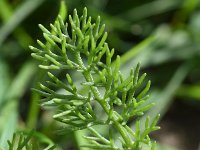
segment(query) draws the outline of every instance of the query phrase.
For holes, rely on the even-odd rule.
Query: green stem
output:
[[[118,122],[119,118],[116,114],[113,113],[112,118],[110,118],[112,122],[113,122],[115,127],[119,132],[127,145],[130,146],[132,145],[132,141],[128,134],[128,133],[124,127]],[[100,94],[100,92],[99,92],[97,87],[92,86],[90,87],[93,94],[97,101],[101,106],[106,113],[108,117],[110,113],[110,107],[104,100]],[[87,82],[94,82],[94,80],[90,72],[90,71],[87,70],[86,67],[85,67],[80,55],[80,52],[75,52],[74,55],[77,62],[79,66],[83,71],[84,78],[85,78]]]
[[[128,134],[126,130],[121,124],[121,123],[118,122],[119,119],[116,114],[113,113],[113,114],[112,118],[110,118],[114,124],[115,127],[119,132],[127,145],[130,146],[132,145],[132,141]],[[110,106],[106,104],[104,100],[101,97],[100,93],[97,88],[98,87],[95,87],[91,86],[91,90],[93,93],[93,94],[97,101],[101,106],[108,116],[109,116],[110,108]],[[93,82],[93,80],[92,76],[89,72],[85,71],[83,74],[87,82]]]

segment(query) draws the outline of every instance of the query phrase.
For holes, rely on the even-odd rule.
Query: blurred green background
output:
[[[75,7],[80,13],[87,6],[89,15],[95,18],[100,14],[102,22],[106,24],[106,29],[109,33],[108,42],[111,48],[115,48],[117,54],[121,55],[121,71],[125,74],[140,61],[142,68],[142,72],[148,73],[148,78],[152,80],[151,95],[150,101],[154,101],[157,105],[150,111],[146,115],[154,116],[159,113],[162,115],[159,123],[161,130],[154,132],[151,136],[158,141],[158,145],[157,149],[164,150],[200,150],[200,49],[200,0],[123,0],[65,0],[69,15]],[[0,0],[0,146],[6,149],[7,141],[16,130],[20,130],[37,129],[39,139],[44,143],[54,142],[60,145],[64,149],[78,149],[79,140],[76,134],[66,130],[64,134],[57,134],[58,127],[51,117],[51,111],[45,111],[39,107],[39,95],[31,91],[31,87],[36,87],[38,82],[45,79],[43,71],[37,68],[37,62],[30,57],[31,52],[28,47],[30,44],[36,46],[36,39],[42,39],[42,33],[38,27],[38,23],[42,24],[49,29],[49,23],[53,23],[59,11],[60,5],[60,0]]]

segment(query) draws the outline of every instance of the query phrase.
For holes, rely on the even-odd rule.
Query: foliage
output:
[[[106,24],[106,30],[109,34],[109,38],[106,41],[110,48],[115,48],[111,68],[115,68],[115,60],[120,54],[120,65],[119,69],[122,73],[125,80],[130,76],[130,70],[139,62],[141,62],[141,72],[147,72],[150,74],[145,78],[150,78],[152,82],[150,90],[148,94],[151,95],[146,104],[155,103],[155,106],[140,117],[132,117],[128,122],[128,126],[135,131],[136,121],[140,121],[141,131],[144,131],[146,119],[149,115],[150,123],[152,123],[157,114],[161,114],[160,119],[160,125],[162,129],[155,132],[150,136],[155,140],[160,141],[156,145],[155,150],[174,150],[178,147],[180,149],[198,149],[199,141],[198,131],[200,126],[198,122],[200,91],[200,82],[199,55],[200,47],[199,43],[200,25],[199,1],[192,0],[159,0],[133,1],[129,0],[125,1],[113,0],[36,0],[31,1],[21,0],[0,0],[0,147],[4,150],[8,150],[8,145],[7,140],[12,141],[12,137],[14,133],[18,134],[18,131],[28,131],[33,129],[47,137],[41,136],[40,142],[47,138],[53,141],[40,146],[56,143],[59,149],[69,149],[86,150],[80,145],[88,145],[88,140],[82,136],[93,136],[94,132],[85,130],[71,131],[67,130],[69,126],[64,123],[62,124],[65,128],[59,132],[60,128],[60,124],[51,119],[54,112],[41,110],[38,100],[44,97],[37,93],[30,90],[31,86],[39,89],[38,81],[47,86],[49,85],[44,82],[48,80],[52,82],[51,78],[47,77],[46,70],[37,67],[37,62],[30,55],[31,52],[27,45],[33,45],[37,47],[34,39],[42,39],[41,31],[37,27],[39,23],[47,27],[49,23],[56,18],[58,11],[65,23],[66,13],[72,14],[74,8],[77,8],[78,12],[82,11],[84,7],[88,7],[88,13],[94,18],[100,14],[102,22]],[[78,91],[86,97],[85,93],[89,90],[89,85],[79,85],[85,80],[79,71],[73,70],[58,69],[49,71],[65,84],[68,85],[65,75],[69,74]],[[117,130],[110,125],[94,125],[90,126],[110,142],[109,135],[113,137],[116,145],[121,141],[117,139]],[[178,141],[176,145],[170,146],[164,137],[169,135],[167,131],[175,135],[179,135],[180,131],[184,131],[184,137],[181,133],[181,138],[173,137]],[[97,117],[105,122],[106,115],[97,102],[93,101],[92,106],[96,114],[101,113]],[[49,88],[61,94],[66,94],[65,90],[56,88],[52,86]],[[143,83],[136,92],[135,97],[145,86]],[[88,57],[81,54],[82,59],[85,65]],[[91,74],[95,77],[95,82],[100,83],[98,75]],[[119,106],[114,105],[116,111],[121,115]],[[98,86],[100,93],[103,94],[103,88]],[[71,26],[69,22],[69,34],[71,38]],[[106,53],[101,60],[105,64]],[[144,150],[148,149],[148,145],[143,145]],[[90,21],[95,24],[95,18]],[[41,65],[49,65],[47,62]],[[32,138],[35,139],[35,131]],[[53,106],[54,110],[59,110]],[[170,120],[170,125],[166,123]],[[109,132],[109,127],[113,129]],[[27,137],[27,133],[22,135]],[[147,79],[142,82],[146,83]],[[118,96],[122,96],[120,92]],[[54,34],[50,28],[52,34]],[[71,56],[69,58],[73,60]]]
[[[141,143],[147,144],[154,149],[149,136],[149,133],[160,128],[155,125],[159,117],[156,117],[152,124],[148,118],[146,119],[144,132],[140,130],[140,121],[136,121],[136,128],[134,132],[128,125],[129,118],[135,118],[144,114],[144,112],[150,109],[153,104],[144,104],[149,96],[146,94],[150,86],[150,80],[143,89],[138,90],[145,78],[146,74],[139,77],[139,63],[135,69],[130,71],[129,77],[125,78],[119,70],[120,62],[120,58],[118,55],[113,66],[111,62],[114,54],[114,49],[110,50],[108,45],[106,42],[107,32],[104,32],[105,26],[100,24],[100,17],[97,17],[96,22],[92,24],[91,17],[87,17],[87,9],[84,7],[83,14],[79,19],[76,9],[74,10],[73,17],[69,14],[69,23],[65,24],[60,16],[55,23],[55,25],[51,24],[52,33],[43,26],[39,25],[46,40],[46,44],[38,40],[41,49],[30,46],[31,51],[35,51],[31,55],[38,60],[42,61],[39,67],[48,71],[47,73],[50,79],[44,84],[40,84],[40,89],[33,89],[44,97],[42,100],[42,105],[55,108],[58,113],[53,116],[53,118],[67,125],[67,127],[73,130],[79,130],[87,128],[91,131],[92,136],[86,136],[84,137],[93,144],[83,146],[94,149],[142,149]],[[110,135],[108,140],[105,138],[91,127],[95,125],[108,125],[110,133],[113,126],[119,134],[121,143],[120,147],[116,145],[116,139]],[[75,84],[68,70],[71,70],[82,75],[84,79],[79,83]],[[51,73],[51,70],[62,70],[66,76],[66,81],[63,81]],[[82,93],[79,89],[87,88]],[[103,113],[96,113],[100,108]],[[62,89],[64,92],[58,92]],[[105,62],[103,58],[105,55]]]
[[[33,137],[34,132],[33,130],[30,132],[26,135],[26,134],[22,132],[16,133],[13,134],[12,140],[8,140],[9,150],[21,150],[25,148],[27,150],[38,150],[42,147],[41,146],[37,140],[37,142],[32,139]],[[43,149],[47,150],[51,150],[55,149],[55,145],[50,145],[47,147]]]

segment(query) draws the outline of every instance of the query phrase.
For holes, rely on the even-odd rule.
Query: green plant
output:
[[[149,96],[147,94],[150,87],[150,81],[147,82],[146,86],[142,89],[142,84],[145,78],[146,74],[139,77],[139,73],[140,65],[138,64],[136,68],[131,70],[129,76],[125,79],[119,69],[120,65],[120,57],[116,55],[116,60],[112,63],[114,53],[114,49],[110,50],[108,44],[106,43],[107,33],[104,32],[105,26],[100,24],[100,17],[97,18],[95,23],[92,22],[92,18],[87,16],[87,9],[85,8],[81,17],[79,17],[76,10],[74,10],[73,17],[69,14],[69,23],[65,23],[60,15],[53,26],[51,23],[51,32],[41,25],[39,25],[47,42],[45,43],[38,40],[41,49],[30,46],[30,49],[33,51],[32,56],[42,62],[39,67],[46,70],[49,77],[45,84],[40,84],[40,89],[33,89],[43,97],[42,102],[42,106],[48,106],[56,109],[57,113],[52,117],[56,120],[64,124],[68,128],[74,130],[89,129],[90,133],[91,134],[83,136],[92,144],[81,145],[93,149],[131,149],[135,150],[142,149],[142,144],[146,144],[153,149],[155,148],[155,142],[152,142],[148,135],[153,131],[159,129],[156,125],[159,115],[151,123],[149,118],[147,116],[143,131],[139,120],[136,120],[135,126],[135,130],[131,129],[128,124],[133,118],[136,119],[144,114],[144,112],[150,109],[153,105],[152,103],[148,104],[146,102]],[[105,137],[95,129],[95,126],[106,126],[109,133],[108,138]],[[82,76],[82,80],[75,82],[76,81],[73,76],[78,75]],[[65,74],[66,78],[63,80],[57,77],[58,72],[62,75]],[[113,133],[117,131],[117,135]]]
[[[40,134],[35,132],[32,129],[32,131],[27,133],[23,132],[17,132],[13,134],[12,140],[8,140],[7,142],[9,146],[9,150],[21,150],[25,148],[27,150],[38,150],[43,147],[41,145],[42,142],[38,140],[36,140],[33,138],[34,136],[38,138],[38,137],[42,136]],[[51,150],[55,149],[56,146],[52,144],[52,143],[48,138],[44,137],[42,138],[46,140],[45,142],[43,140],[43,143],[47,143],[50,144],[44,149],[47,150]]]
[[[28,136],[21,134],[20,134],[17,136],[16,132],[15,134],[14,132],[13,137],[11,141],[8,140],[9,150],[12,150],[16,148],[18,150],[20,150],[24,148],[25,147],[27,149],[33,149],[31,144],[29,144],[30,139],[31,139],[32,134],[31,132]]]

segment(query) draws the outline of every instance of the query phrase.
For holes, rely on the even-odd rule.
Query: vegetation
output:
[[[47,42],[45,44],[38,40],[38,43],[43,50],[30,46],[30,49],[35,52],[31,55],[42,62],[39,67],[48,71],[51,70],[58,70],[63,72],[66,77],[67,81],[62,81],[50,72],[47,73],[51,80],[46,81],[46,85],[40,84],[40,90],[36,89],[34,90],[43,96],[42,104],[45,108],[47,106],[55,108],[58,113],[53,116],[53,118],[67,125],[67,128],[74,130],[89,129],[94,136],[86,136],[84,137],[92,143],[90,144],[80,145],[93,149],[142,149],[141,143],[148,144],[153,150],[156,145],[152,144],[148,134],[152,131],[157,130],[156,124],[158,117],[151,123],[149,118],[146,118],[144,131],[141,131],[140,121],[136,121],[136,127],[134,132],[128,125],[129,118],[135,118],[142,115],[152,107],[152,103],[144,105],[149,96],[146,94],[150,86],[150,81],[146,84],[145,88],[136,95],[135,94],[145,78],[146,74],[139,77],[139,64],[135,70],[130,70],[130,75],[125,79],[119,70],[120,62],[120,57],[118,56],[113,64],[111,63],[114,53],[114,49],[110,50],[106,42],[107,32],[104,32],[105,25],[100,25],[100,17],[98,17],[95,23],[91,23],[91,17],[87,17],[87,9],[84,7],[83,15],[79,17],[75,8],[73,16],[69,15],[69,23],[64,23],[61,16],[58,16],[58,20],[55,22],[55,26],[51,24],[52,33],[43,26],[39,25]],[[109,140],[105,138],[91,126],[99,125],[99,129],[106,125],[109,127],[107,133],[110,133]],[[72,78],[78,72],[85,79],[76,84],[75,83]],[[113,126],[120,135],[112,135]],[[116,147],[116,141],[114,137],[121,141],[120,145]],[[73,71],[70,76],[69,71]],[[71,30],[67,29],[70,25]],[[105,60],[102,58],[105,54]]]
[[[169,146],[163,145],[162,141],[155,145],[149,137],[149,132],[159,129],[156,125],[158,114],[161,114],[161,127],[165,128],[162,123],[168,115],[168,110],[172,107],[179,108],[173,103],[184,104],[184,110],[189,110],[189,106],[199,111],[199,33],[198,29],[199,23],[199,2],[186,0],[182,1],[162,0],[139,2],[141,1],[86,0],[62,1],[53,0],[49,1],[41,0],[30,1],[16,0],[12,1],[0,0],[0,7],[0,116],[0,148],[5,149],[78,149],[82,150],[90,148],[95,149],[151,149],[173,149],[177,148],[186,149],[197,149],[199,142],[194,133],[194,139],[190,145],[174,145]],[[181,124],[191,124],[186,120],[194,116],[186,116]],[[38,68],[38,62],[30,58],[30,53],[35,58],[41,61]],[[155,132],[159,135],[152,134],[150,137],[160,139],[159,132]],[[153,83],[149,94],[148,92],[150,85],[149,78]],[[197,135],[197,124],[192,123]],[[38,24],[43,33],[43,37],[37,26]],[[37,41],[40,47],[35,43],[35,39],[42,39]],[[144,72],[149,72],[146,80]],[[48,25],[55,20],[55,24]],[[68,17],[68,13],[73,15]],[[104,30],[108,32],[108,39],[107,34]],[[88,11],[84,7],[88,7]],[[91,20],[87,15],[91,16]]]

